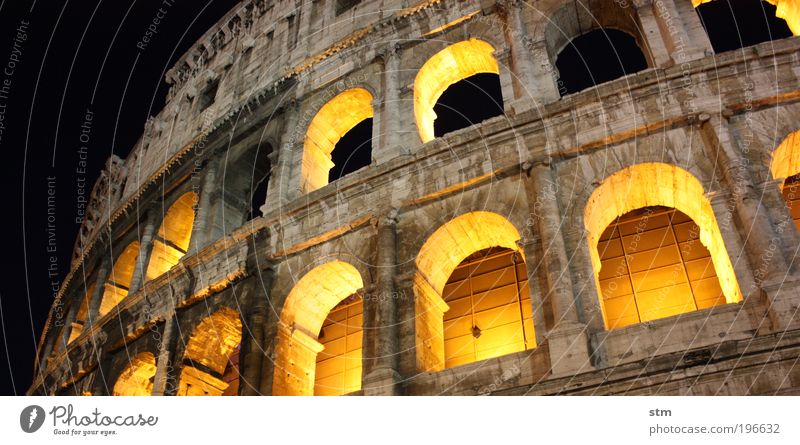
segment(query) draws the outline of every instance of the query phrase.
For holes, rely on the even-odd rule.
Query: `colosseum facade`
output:
[[[794,197],[800,165],[800,38],[790,36],[717,53],[697,13],[701,0],[313,0],[242,1],[200,39],[166,75],[170,88],[166,107],[146,123],[142,136],[127,158],[111,157],[95,185],[70,266],[41,337],[31,395],[309,395],[782,394],[800,394],[800,272],[798,264],[800,204]],[[624,32],[641,52],[643,69],[578,91],[568,91],[556,61],[572,40],[591,31]],[[502,94],[501,114],[443,135],[436,129],[436,103],[450,86],[478,74],[492,74]],[[334,178],[336,144],[357,125],[371,119],[371,149],[368,165]],[[800,34],[800,8],[791,0],[770,0],[794,35]]]

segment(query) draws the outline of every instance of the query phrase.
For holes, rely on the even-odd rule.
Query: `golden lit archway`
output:
[[[334,165],[331,159],[331,154],[338,141],[354,127],[366,119],[373,117],[372,96],[368,91],[362,88],[352,88],[340,93],[324,105],[310,122],[304,141],[304,148],[301,169],[301,188],[304,193],[311,192],[328,184],[329,172]]]
[[[796,227],[800,230],[800,130],[792,133],[787,136],[773,153],[770,168],[773,178],[781,181],[781,189],[783,197],[790,211]]]
[[[800,35],[800,0],[764,0],[771,4],[776,6],[776,17],[780,18],[785,20],[793,35],[797,36]],[[691,0],[694,7],[696,8],[702,4],[710,2],[714,0]]]
[[[197,195],[193,192],[188,192],[180,197],[168,210],[160,227],[153,241],[151,257],[146,272],[146,280],[150,280],[161,275],[177,264],[188,250],[195,216],[194,206],[197,201]]]
[[[741,292],[712,208],[699,181],[687,171],[673,165],[658,163],[643,163],[622,170],[605,179],[590,197],[584,212],[584,219],[598,290],[602,289],[599,281],[603,263],[598,252],[598,244],[609,226],[620,217],[636,210],[659,206],[678,210],[696,224],[699,230],[696,237],[709,253],[726,303],[734,303],[741,300]],[[610,306],[604,296],[600,296],[602,313],[607,328],[615,327],[617,318],[623,317],[615,311],[624,309],[628,305]],[[658,315],[657,306],[665,300],[665,296],[655,299],[653,313]],[[671,313],[662,316],[675,315]]]
[[[115,383],[113,390],[112,395],[117,396],[148,396],[152,395],[154,382],[153,381],[156,371],[156,363],[154,355],[148,352],[144,352],[137,355],[131,359],[129,364],[120,374]]]
[[[498,64],[493,55],[494,48],[483,40],[471,39],[453,44],[432,56],[420,69],[414,81],[414,109],[417,126],[423,143],[429,142],[435,138],[434,129],[434,122],[437,116],[433,109],[443,92],[453,84],[476,74],[485,73],[499,74]]]
[[[278,330],[273,388],[273,395],[314,395],[316,363],[317,355],[324,347],[318,338],[321,329],[332,310],[343,301],[357,293],[364,287],[361,275],[355,267],[348,263],[336,260],[321,265],[306,273],[294,286],[287,297],[281,312]],[[360,368],[361,354],[359,349],[343,359],[359,363]],[[360,376],[357,380],[358,388],[348,385],[349,390],[360,390]],[[345,367],[355,373],[355,366]],[[350,333],[360,336],[361,331]]]
[[[481,211],[477,211],[464,214],[451,220],[438,229],[426,240],[415,260],[417,271],[414,278],[417,366],[424,371],[437,371],[446,367],[445,340],[443,318],[450,308],[443,298],[446,286],[457,267],[466,259],[477,252],[492,248],[504,248],[520,254],[519,258],[525,257],[517,245],[520,235],[516,228],[507,219],[496,213]]]
[[[139,241],[133,241],[126,247],[116,261],[109,276],[107,281],[104,286],[104,291],[99,309],[99,316],[105,315],[127,296],[139,251]]]
[[[233,355],[241,343],[242,331],[242,323],[237,311],[230,308],[224,307],[202,320],[194,330],[186,346],[182,366],[178,388],[177,395],[181,396],[190,395],[210,395],[214,396],[223,395],[232,383],[227,383],[223,378]]]
[[[96,283],[92,283],[88,288],[86,292],[80,301],[80,305],[72,322],[69,338],[67,342],[69,344],[81,334],[88,320],[89,302],[96,287]]]

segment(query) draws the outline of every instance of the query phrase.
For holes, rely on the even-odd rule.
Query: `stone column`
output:
[[[283,135],[277,155],[277,159],[269,179],[267,200],[260,210],[265,215],[271,210],[277,210],[287,203],[291,199],[295,189],[299,192],[299,182],[289,185],[292,174],[292,165],[295,146],[302,141],[302,136],[297,128],[299,117],[298,106],[294,101],[285,106]],[[299,175],[295,175],[299,181]]]
[[[558,187],[550,163],[538,162],[531,166],[528,174],[530,178],[525,178],[529,209],[532,219],[535,223],[541,243],[540,247],[543,257],[541,262],[543,282],[541,288],[551,303],[555,327],[547,334],[552,371],[554,375],[563,375],[576,373],[591,368],[587,326],[580,320],[573,289],[570,268],[562,232],[562,212],[559,205]]]
[[[505,27],[505,39],[511,54],[511,66],[514,76],[514,83],[515,97],[506,99],[515,101],[514,109],[518,112],[525,110],[521,108],[527,103],[529,107],[539,100],[539,94],[534,74],[536,70],[532,53],[530,51],[532,44],[520,10],[524,3],[519,0],[500,0],[498,5],[504,15],[508,26]]]
[[[678,26],[680,26],[680,18],[675,16],[668,18],[669,25],[662,28],[664,19],[660,15],[657,19],[654,9],[653,0],[634,0],[637,15],[642,27],[642,38],[646,41],[649,51],[643,49],[642,51],[646,58],[651,59],[652,67],[664,68],[673,64],[665,40],[665,33],[668,35],[678,33]],[[665,2],[670,0],[662,0]],[[680,31],[683,32],[681,26]]]
[[[552,55],[552,61],[549,55],[546,42],[542,40],[537,42],[531,42],[528,46],[532,56],[534,65],[533,80],[535,87],[535,94],[534,101],[545,104],[554,102],[560,99],[560,95],[558,83],[558,75],[555,64],[555,54]]]
[[[764,269],[763,279],[758,284],[770,285],[774,281],[783,281],[788,273],[788,266],[780,248],[778,253],[769,257],[769,264],[762,268],[766,252],[775,250],[774,246],[779,238],[775,231],[767,210],[756,192],[747,166],[733,142],[727,119],[721,115],[700,114],[702,136],[711,159],[718,159],[720,166],[719,170],[726,187],[731,193],[731,198],[740,227],[740,231],[747,234],[745,248],[753,270]]]
[[[111,265],[111,257],[104,257],[101,261],[95,280],[95,288],[93,293],[90,297],[88,308],[88,313],[86,322],[86,326],[93,326],[95,321],[100,317],[99,310],[102,300],[108,275]]]
[[[152,251],[153,245],[153,238],[155,235],[155,211],[149,210],[145,215],[142,234],[140,241],[140,245],[136,263],[134,269],[129,290],[128,295],[132,295],[141,288],[146,280],[146,271]]]
[[[243,317],[247,325],[243,327],[243,338],[240,361],[240,395],[262,395],[261,390],[262,372],[264,368],[264,358],[269,352],[265,336],[265,328],[269,320],[268,302],[270,291],[274,277],[274,269],[270,266],[259,271],[259,276],[251,278],[244,286],[243,291],[247,293],[243,298],[245,305]]]
[[[177,329],[178,321],[174,309],[165,320],[160,343],[156,364],[156,372],[154,378],[154,382],[152,395],[156,396],[165,395],[175,395],[178,388],[176,371],[179,367],[175,364],[175,352],[178,334]]]
[[[199,200],[195,214],[194,223],[188,252],[197,251],[206,246],[207,234],[207,228],[210,220],[213,216],[211,209],[211,195],[217,192],[217,187],[216,180],[219,158],[215,156],[208,161],[200,192]]]
[[[374,125],[373,138],[378,143],[373,143],[373,161],[378,162],[383,162],[399,155],[410,154],[409,147],[403,145],[401,137],[401,126],[400,71],[400,45],[391,42],[382,52],[384,72],[383,74],[384,90],[382,101],[378,103],[380,114],[375,116],[377,125]]]
[[[705,57],[706,50],[712,49],[707,37],[702,41],[690,38],[684,23],[684,19],[677,8],[673,0],[635,0],[639,17],[643,27],[647,32],[648,41],[651,45],[651,50],[660,60],[662,56],[661,51],[666,51],[663,55],[674,64],[680,64]],[[694,11],[691,11],[693,18],[699,22],[699,19]],[[657,45],[658,55],[652,45]],[[656,65],[662,68],[661,62]]]
[[[397,305],[398,294],[394,282],[397,259],[397,210],[392,210],[387,214],[380,217],[377,222],[377,280],[374,292],[369,297],[368,304],[376,304],[377,308],[374,328],[377,332],[374,350],[375,354],[372,366],[367,367],[363,385],[364,395],[395,395],[399,394],[400,375],[398,374],[399,348]]]

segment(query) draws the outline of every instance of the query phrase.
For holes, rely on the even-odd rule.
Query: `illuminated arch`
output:
[[[366,119],[373,117],[372,101],[373,97],[368,91],[362,88],[352,88],[340,93],[324,105],[310,122],[304,141],[304,147],[301,171],[301,189],[306,193],[313,191],[327,185],[329,172],[334,165],[331,159],[331,154],[337,142],[355,126]]]
[[[498,64],[493,55],[494,49],[489,43],[473,38],[453,44],[432,56],[421,68],[414,81],[414,109],[417,126],[423,143],[429,142],[435,138],[434,131],[434,122],[436,118],[434,107],[440,97],[448,87],[475,74],[486,73],[500,74]]]
[[[67,343],[68,344],[75,340],[82,332],[88,321],[89,301],[96,287],[95,282],[88,287],[86,292],[80,301],[80,305],[76,313],[73,321],[72,321],[70,333]]]
[[[632,211],[653,206],[662,206],[675,209],[687,215],[700,229],[699,240],[709,251],[726,302],[733,303],[740,301],[742,297],[735,274],[724,244],[714,212],[701,184],[696,178],[686,171],[676,166],[660,163],[643,163],[622,170],[606,178],[602,183],[591,195],[585,209],[584,216],[585,227],[588,233],[588,241],[596,279],[598,283],[601,263],[597,248],[600,237],[606,229],[615,219]],[[607,328],[609,324],[604,305],[600,304]]]
[[[771,4],[776,6],[776,17],[780,18],[785,20],[793,35],[797,36],[800,35],[800,1],[796,0],[764,0]],[[694,7],[696,8],[702,4],[710,2],[714,0],[691,0]]]
[[[273,395],[312,395],[314,391],[316,357],[323,347],[318,340],[318,335],[328,314],[341,302],[364,287],[361,275],[355,267],[348,263],[336,260],[321,265],[308,272],[297,282],[288,295],[280,315],[277,344],[273,388]]]
[[[150,280],[163,274],[178,263],[188,250],[195,216],[194,206],[197,201],[197,195],[193,192],[188,192],[180,197],[168,210],[158,231],[153,240],[152,251],[146,274],[146,280]]]
[[[113,389],[112,395],[117,396],[148,396],[152,395],[153,387],[153,381],[156,371],[156,363],[154,354],[147,352],[136,355],[118,377]]]
[[[770,165],[770,170],[774,179],[783,180],[800,173],[800,129],[788,135],[774,151],[772,155],[772,159]]]
[[[780,180],[780,186],[783,197],[790,211],[790,215],[794,221],[796,228],[800,231],[800,130],[792,133],[787,136],[773,153],[770,168],[773,179]]]
[[[417,366],[425,371],[435,371],[443,369],[445,365],[443,326],[443,315],[449,308],[442,298],[444,288],[457,266],[475,252],[494,247],[501,247],[522,253],[516,242],[520,240],[519,232],[507,219],[496,213],[481,211],[476,211],[459,216],[440,227],[426,240],[415,260],[417,271],[414,277]]]
[[[223,376],[232,356],[241,342],[242,332],[242,324],[238,312],[230,308],[224,307],[202,320],[194,330],[186,345],[177,394],[181,396],[188,395],[223,395],[230,385],[223,380]]]
[[[127,296],[131,282],[136,262],[139,252],[139,241],[133,241],[124,249],[122,253],[115,262],[107,281],[104,286],[104,290],[99,309],[99,316],[103,316],[116,306]]]

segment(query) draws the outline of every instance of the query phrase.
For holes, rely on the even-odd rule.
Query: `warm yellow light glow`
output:
[[[795,131],[787,136],[773,153],[770,168],[772,175],[774,179],[783,180],[800,172],[800,131]]]
[[[113,389],[112,395],[119,396],[151,396],[153,389],[153,380],[156,370],[156,364],[154,355],[148,352],[137,354],[131,361],[127,368],[121,373],[116,382]]]
[[[98,315],[102,316],[107,313],[127,296],[136,262],[137,257],[139,253],[139,241],[134,241],[128,245],[116,261],[105,285],[100,307]]]
[[[373,97],[368,91],[362,88],[353,88],[340,93],[324,105],[315,116],[310,124],[304,140],[304,151],[301,169],[302,187],[303,192],[307,193],[320,188],[328,184],[329,171],[334,165],[331,159],[331,154],[337,142],[355,126],[366,119],[373,117],[372,101]]]
[[[348,263],[340,261],[333,261],[319,266],[305,274],[294,286],[287,297],[281,312],[276,350],[276,356],[273,389],[273,395],[312,395],[314,391],[316,356],[323,348],[317,338],[324,321],[333,308],[343,300],[357,292],[363,287],[363,281],[357,269]]]
[[[800,0],[764,0],[769,3],[776,6],[776,17],[780,18],[785,20],[792,33],[796,36],[800,35]],[[697,7],[704,3],[708,3],[714,0],[692,0],[693,7]]]
[[[444,338],[445,364],[447,368],[500,356],[536,347],[532,310],[525,263],[521,255],[509,249],[494,248],[477,252],[465,260],[456,268],[445,286],[443,296],[450,309],[444,313]]]
[[[241,341],[242,333],[242,325],[238,312],[230,308],[224,307],[202,320],[194,330],[186,346],[186,351],[184,357],[184,365],[179,383],[178,395],[221,395],[229,385],[221,379],[224,374],[230,358]],[[190,364],[196,364],[214,372],[217,375],[212,375],[200,369],[195,368]]]
[[[446,283],[458,265],[475,252],[493,247],[503,247],[516,251],[520,251],[516,243],[520,238],[519,232],[507,219],[495,213],[479,211],[464,214],[443,225],[431,235],[422,247],[415,261],[417,269],[414,279],[415,303],[416,312],[415,317],[418,367],[426,371],[435,371],[443,369],[445,365],[443,326],[443,314],[450,309],[442,297]]]
[[[362,365],[362,346],[363,306],[361,297],[356,294],[343,301],[329,313],[321,329],[318,340],[324,349],[317,353],[315,373],[314,395],[336,396],[350,393],[361,389]]]
[[[194,206],[197,201],[197,195],[191,191],[180,197],[168,210],[156,236],[153,241],[152,251],[146,274],[146,279],[150,280],[161,275],[177,264],[186,253],[188,249],[195,215]]]
[[[602,265],[599,273],[600,291],[602,295],[608,327],[612,329],[689,312],[726,303],[709,251],[698,239],[700,230],[688,216],[677,210],[664,207],[647,207],[624,215],[610,225],[601,236],[597,249]]]
[[[588,233],[588,241],[598,286],[600,290],[599,277],[602,265],[597,249],[599,239],[609,225],[618,217],[634,210],[654,206],[662,206],[677,209],[693,220],[700,229],[699,240],[709,250],[726,302],[731,303],[740,301],[742,296],[713,211],[700,182],[688,172],[675,166],[661,163],[643,163],[622,170],[605,179],[602,183],[592,194],[587,204],[584,215],[585,226]],[[609,318],[605,306],[601,304],[606,325],[609,328]]]
[[[442,26],[436,28],[424,34],[425,37],[435,34],[444,30],[450,28],[466,21],[478,14],[481,11],[475,11],[468,14],[446,24]]]
[[[433,108],[444,91],[452,84],[479,73],[490,73],[499,74],[498,64],[493,55],[494,49],[491,45],[483,41],[475,39],[470,39],[449,46],[431,57],[422,67],[417,74],[414,84],[414,108],[416,121],[422,142],[424,143],[434,139],[434,122],[437,116]]]

